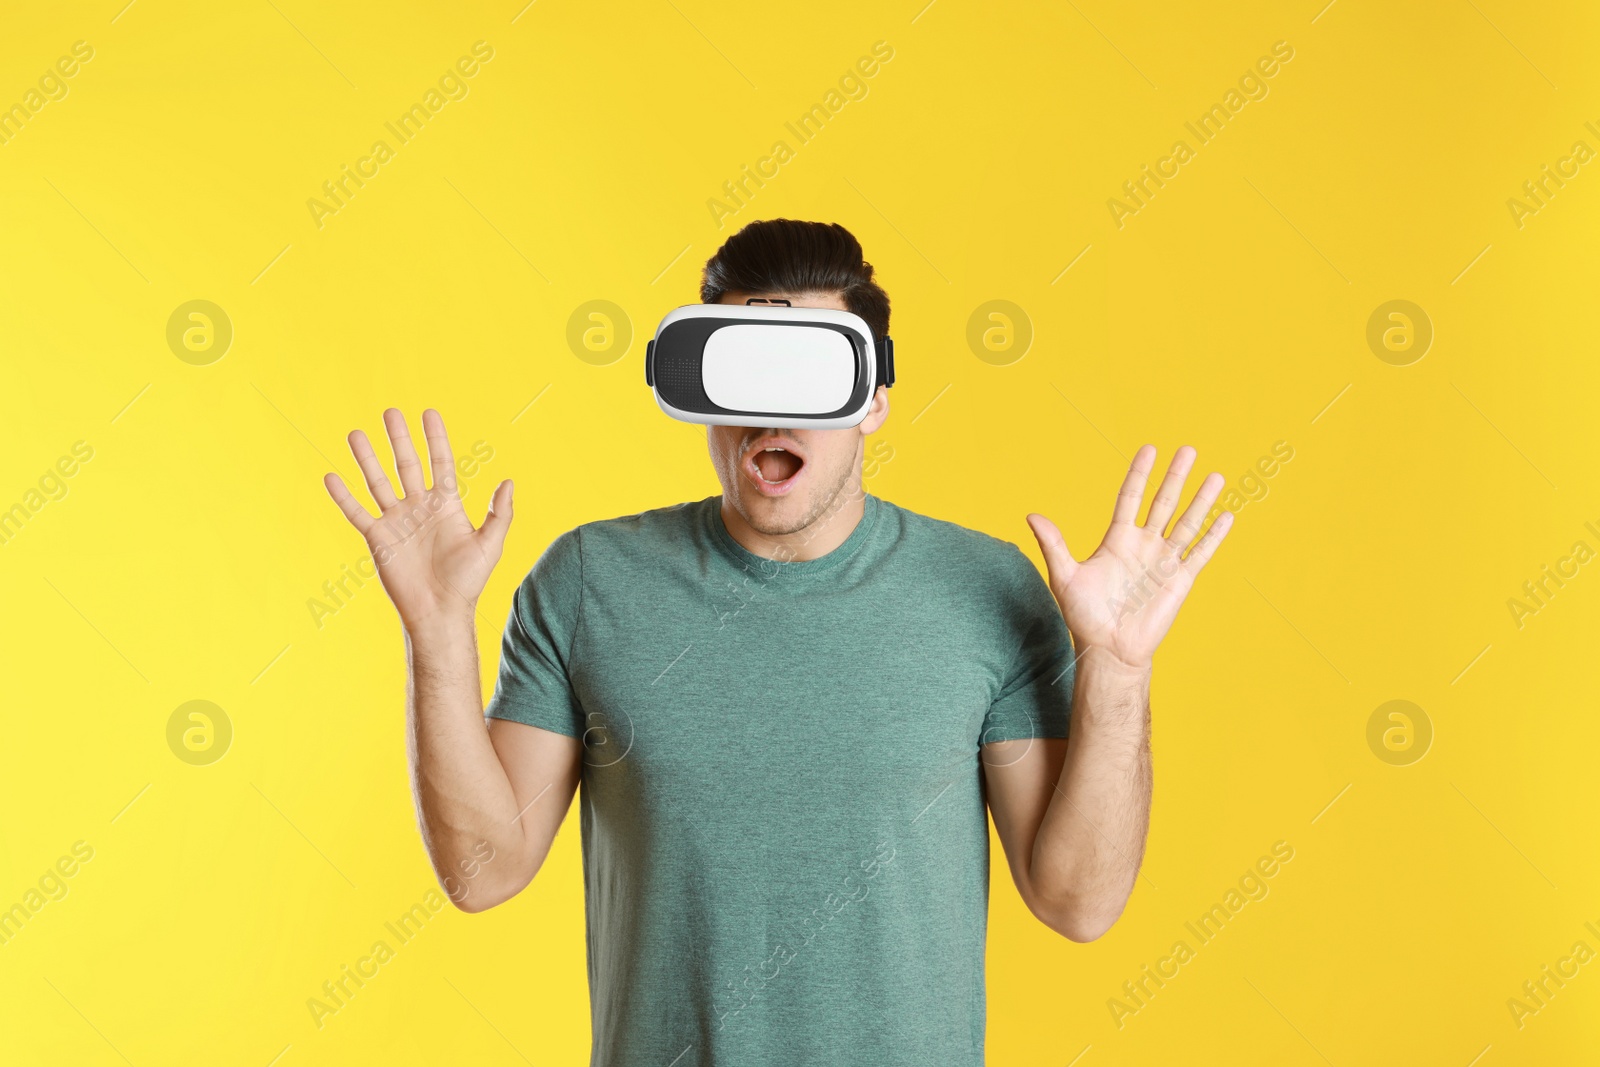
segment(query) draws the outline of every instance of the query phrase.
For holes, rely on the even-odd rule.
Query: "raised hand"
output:
[[[381,514],[376,518],[355,500],[337,473],[326,474],[324,484],[343,514],[367,541],[383,585],[408,632],[452,616],[470,620],[477,600],[500,557],[512,516],[512,483],[508,480],[495,487],[482,528],[474,529],[461,503],[452,453],[441,415],[434,409],[425,410],[422,419],[433,477],[433,488],[425,488],[423,468],[402,413],[392,407],[383,414],[403,495],[398,497],[366,434],[359,429],[349,434],[349,445]]]
[[[1082,659],[1091,648],[1106,652],[1128,667],[1146,670],[1197,576],[1231,528],[1233,513],[1224,511],[1200,537],[1201,528],[1225,481],[1219,473],[1210,473],[1168,534],[1165,529],[1175,512],[1197,453],[1191,446],[1179,448],[1155,496],[1144,524],[1138,525],[1138,516],[1156,456],[1155,446],[1145,445],[1136,454],[1117,499],[1109,527],[1099,547],[1084,561],[1075,561],[1056,525],[1042,515],[1030,514],[1028,519],[1047,563],[1050,585]]]

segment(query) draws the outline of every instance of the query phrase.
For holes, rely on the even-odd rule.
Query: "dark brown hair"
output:
[[[840,224],[779,219],[752,222],[728,239],[705,265],[701,290],[702,303],[717,303],[727,292],[766,293],[838,293],[850,311],[864,319],[878,340],[889,334],[890,303],[888,295],[874,280],[874,268],[864,260],[860,242]]]

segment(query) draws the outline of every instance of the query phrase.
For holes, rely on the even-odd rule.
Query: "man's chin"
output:
[[[734,503],[735,509],[752,530],[766,537],[783,537],[803,531],[810,525],[814,517],[810,501],[804,495],[792,495],[775,498],[763,496],[757,493],[742,493]]]

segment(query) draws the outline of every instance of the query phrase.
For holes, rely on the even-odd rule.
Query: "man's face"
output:
[[[782,536],[806,530],[859,484],[864,437],[880,428],[888,413],[886,390],[880,386],[864,421],[854,428],[826,429],[708,426],[708,447],[726,501],[752,529],[766,536]],[[752,298],[785,299],[794,307],[850,310],[837,293],[784,294],[725,293],[721,304],[744,304]]]

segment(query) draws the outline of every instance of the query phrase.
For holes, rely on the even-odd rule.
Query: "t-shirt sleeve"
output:
[[[980,744],[1024,738],[1065,738],[1068,734],[1075,676],[1073,647],[1063,617],[1050,589],[1030,560],[1013,546],[1014,557],[1003,609],[1009,616],[1005,631],[1016,649],[999,693],[986,715]]]
[[[486,717],[512,720],[577,738],[583,735],[583,713],[570,681],[571,656],[583,602],[581,533],[575,529],[558,537],[545,551],[515,592],[501,645],[501,658],[496,684],[485,712]]]

